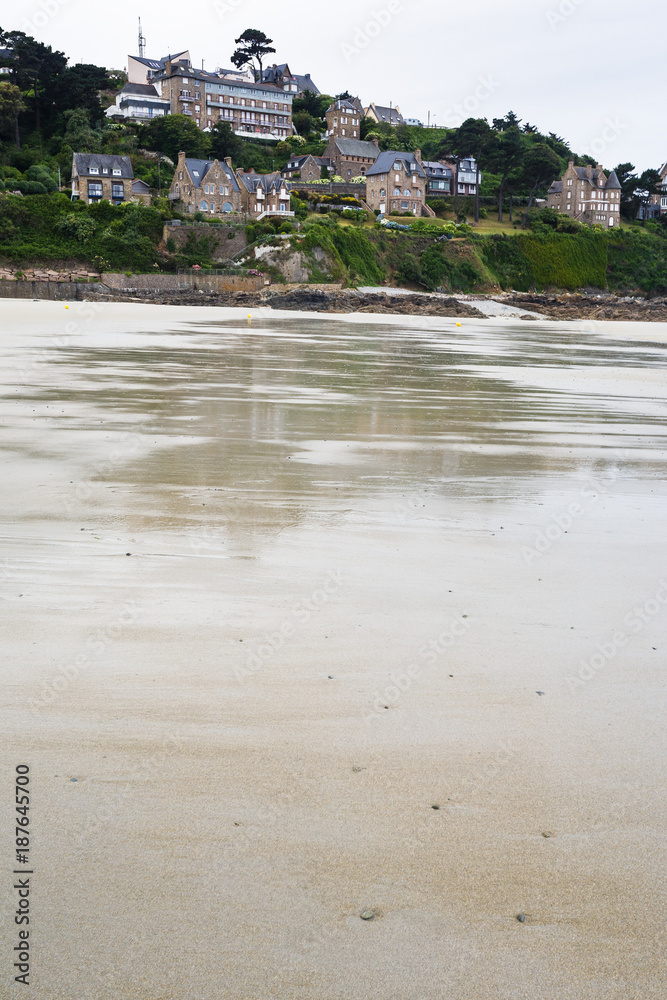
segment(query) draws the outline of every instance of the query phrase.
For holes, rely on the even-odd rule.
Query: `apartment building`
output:
[[[153,78],[156,86],[160,85],[162,97],[170,101],[170,114],[183,114],[190,118],[203,130],[210,128],[219,121],[228,122],[237,135],[247,138],[254,135],[273,141],[284,139],[293,134],[292,119],[292,95],[271,84],[255,82],[247,82],[195,69],[182,63],[168,61],[162,71]]]

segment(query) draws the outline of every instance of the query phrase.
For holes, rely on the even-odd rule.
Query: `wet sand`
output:
[[[421,1000],[660,1000],[664,997],[664,673],[667,613],[665,402],[667,398],[667,325],[429,318],[301,315],[254,309],[251,327],[241,310],[0,300],[2,371],[2,750],[6,837],[3,912],[11,915],[11,779],[17,762],[31,765],[34,827],[31,995],[41,1000]],[[9,918],[2,923],[2,998],[27,995],[9,972],[15,939]]]

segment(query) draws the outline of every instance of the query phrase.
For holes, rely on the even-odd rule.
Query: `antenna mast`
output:
[[[138,38],[139,58],[145,58],[146,40],[142,33],[141,24],[141,20],[139,17],[138,21],[139,29],[138,34]]]

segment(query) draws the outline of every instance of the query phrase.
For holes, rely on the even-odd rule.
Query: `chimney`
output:
[[[371,140],[372,144],[379,150],[379,142],[377,138],[375,137],[374,136]]]
[[[223,162],[228,166],[233,169],[232,160],[233,159],[229,156],[228,156],[224,158]]]
[[[586,173],[588,178],[591,179],[592,177],[592,168],[591,164],[587,164],[586,169]]]
[[[420,150],[419,148],[414,151],[414,155],[417,162],[421,165],[422,161],[421,148]]]
[[[574,167],[574,161],[569,161],[568,164],[568,169],[573,169]]]

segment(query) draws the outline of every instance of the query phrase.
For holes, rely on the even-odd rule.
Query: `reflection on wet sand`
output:
[[[3,449],[4,730],[8,767],[28,755],[40,789],[43,833],[40,981],[36,997],[85,1000],[247,997],[362,1000],[369,992],[409,1000],[551,996],[564,1000],[660,998],[657,936],[660,902],[656,884],[665,611],[659,597],[664,568],[666,344],[624,324],[569,324],[405,318],[257,316],[251,328],[234,311],[151,307],[71,305],[73,331],[62,336],[59,304],[2,301]],[[96,945],[82,948],[91,925]]]

